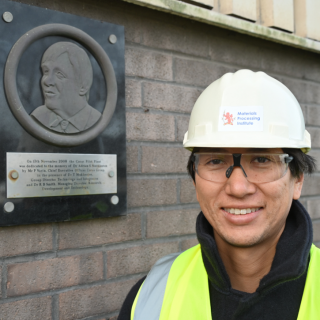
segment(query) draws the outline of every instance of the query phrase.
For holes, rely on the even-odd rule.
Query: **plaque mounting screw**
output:
[[[4,211],[8,213],[9,213],[13,212],[14,208],[14,204],[12,202],[9,202],[5,203],[4,207]]]
[[[114,171],[109,171],[108,175],[110,176],[108,177],[114,177]]]
[[[13,18],[13,16],[11,12],[4,12],[2,18],[3,16],[3,20],[8,23],[12,22]]]
[[[117,42],[117,38],[116,35],[112,34],[109,36],[109,41],[111,44],[115,44]]]
[[[18,172],[17,171],[13,171],[11,172],[11,176],[13,179],[17,179],[19,176]]]
[[[119,203],[119,199],[118,196],[114,195],[115,196],[112,196],[110,200],[113,205],[117,205]]]

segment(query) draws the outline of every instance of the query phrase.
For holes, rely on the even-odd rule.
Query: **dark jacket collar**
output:
[[[312,243],[312,223],[308,213],[300,203],[294,200],[291,207],[286,223],[285,230],[281,236],[277,246],[275,255],[270,272],[261,280],[257,292],[267,291],[281,283],[298,278],[303,274],[307,267],[310,248]],[[220,256],[214,239],[212,227],[206,219],[201,211],[197,219],[196,229],[199,242],[201,247],[204,264],[208,274],[209,280],[216,290],[225,294],[229,294],[232,290],[230,280]]]

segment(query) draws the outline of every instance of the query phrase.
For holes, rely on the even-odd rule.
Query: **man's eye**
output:
[[[212,159],[208,161],[207,164],[210,165],[218,165],[223,163],[224,162],[220,159]]]
[[[61,79],[65,78],[64,74],[61,72],[56,72],[57,77],[60,79]]]
[[[270,161],[271,160],[265,157],[258,157],[256,158],[255,158],[253,162],[260,163],[266,163]]]

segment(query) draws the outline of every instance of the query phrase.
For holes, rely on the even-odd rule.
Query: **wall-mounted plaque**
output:
[[[33,153],[7,153],[7,198],[25,198],[63,196],[89,195],[100,194],[113,194],[117,193],[117,166],[116,155],[69,154]]]
[[[126,214],[126,165],[124,75],[124,28],[121,26],[4,0],[0,0],[0,13],[3,18],[0,22],[0,68],[1,72],[0,87],[0,186],[0,226],[109,217]],[[12,19],[6,19],[8,13],[12,15]]]

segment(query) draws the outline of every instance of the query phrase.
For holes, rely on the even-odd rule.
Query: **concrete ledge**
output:
[[[320,53],[320,42],[305,38],[292,34],[273,29],[257,24],[229,16],[213,11],[175,0],[121,0],[160,11],[168,12],[172,14],[209,24],[241,33],[275,42],[309,51]]]

